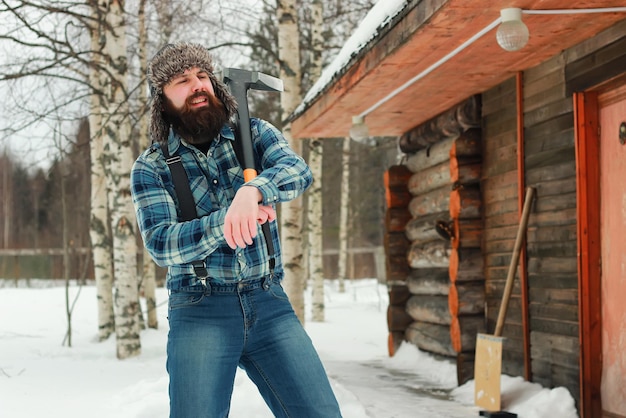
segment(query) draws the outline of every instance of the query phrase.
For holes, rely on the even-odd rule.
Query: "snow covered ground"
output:
[[[13,287],[13,281],[0,281],[0,418],[164,418],[168,417],[167,375],[165,368],[165,344],[167,336],[166,291],[158,288],[159,314],[159,329],[142,331],[142,356],[122,361],[116,360],[114,338],[102,343],[96,342],[96,299],[94,286],[69,288],[72,297],[80,291],[72,320],[73,336],[72,347],[62,346],[66,329],[64,288],[60,286],[43,286],[42,282],[32,281],[33,288]],[[306,326],[323,360],[333,384],[345,418],[457,418],[478,416],[479,409],[473,405],[474,388],[472,380],[457,389],[455,367],[448,362],[440,361],[408,344],[403,344],[393,359],[387,356],[386,308],[387,302],[386,287],[371,279],[348,282],[346,293],[337,293],[336,282],[328,282],[326,288],[326,321],[322,323],[307,322]],[[577,418],[573,399],[564,388],[548,389],[508,376],[502,376],[502,396],[505,409],[525,418]],[[244,372],[237,373],[230,418],[272,418],[271,414]]]

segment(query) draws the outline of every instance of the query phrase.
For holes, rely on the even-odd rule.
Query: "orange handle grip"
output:
[[[247,182],[253,180],[257,175],[257,171],[254,169],[249,168],[243,170],[244,177],[244,181]]]

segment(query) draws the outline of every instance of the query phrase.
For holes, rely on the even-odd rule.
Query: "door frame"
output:
[[[600,174],[600,127],[599,122],[601,105],[626,97],[626,73],[587,91],[573,93],[577,197],[578,300],[579,308],[580,368],[580,409],[581,418],[593,418],[602,416],[601,384],[602,378],[602,302],[601,298],[602,284],[600,213],[601,207]]]
[[[601,245],[600,222],[600,173],[599,160],[600,156],[599,113],[598,91],[575,92],[573,96],[574,104],[575,150],[576,162],[577,214],[578,293],[580,354],[580,410],[581,418],[599,417],[602,413],[601,390],[602,366],[602,328],[601,305]]]

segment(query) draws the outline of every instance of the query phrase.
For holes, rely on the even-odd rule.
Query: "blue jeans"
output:
[[[224,285],[198,285],[170,292],[168,318],[170,327],[167,346],[167,370],[169,374],[170,418],[224,418],[228,416],[235,375],[238,366],[245,370],[276,417],[309,418],[341,418],[339,407],[322,364],[309,338],[295,314],[285,292],[277,280],[262,279],[247,283]]]

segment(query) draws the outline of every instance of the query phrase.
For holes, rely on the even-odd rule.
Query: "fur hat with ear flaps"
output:
[[[165,45],[152,59],[148,65],[147,74],[152,100],[150,112],[150,133],[153,142],[166,144],[169,136],[169,124],[165,119],[163,112],[163,87],[174,77],[193,67],[197,67],[208,72],[216,97],[223,103],[228,114],[232,118],[236,113],[237,105],[235,100],[224,83],[213,74],[214,68],[212,58],[206,48],[198,44],[186,43],[181,43]]]

